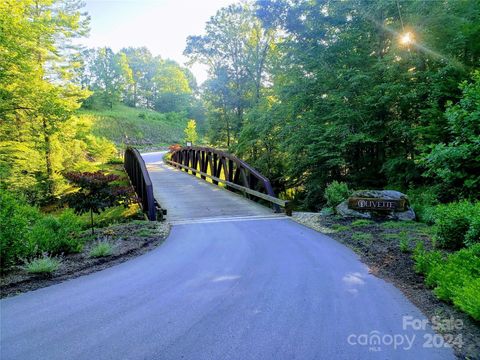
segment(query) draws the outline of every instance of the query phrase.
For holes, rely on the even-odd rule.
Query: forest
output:
[[[189,37],[185,52],[192,61],[209,64],[210,78],[204,85],[203,93],[209,124],[207,139],[215,145],[227,147],[258,168],[272,180],[279,191],[291,190],[299,203],[308,208],[317,210],[324,205],[323,189],[334,180],[343,181],[353,188],[394,188],[405,191],[426,188],[443,202],[461,199],[478,199],[480,192],[479,167],[479,122],[478,111],[480,43],[479,3],[474,1],[457,1],[435,2],[427,1],[397,2],[393,1],[301,2],[260,0],[254,5],[234,5],[221,10],[206,25],[206,35]]]
[[[31,223],[49,226],[43,216],[55,216],[60,225],[75,227],[63,199],[76,190],[71,172],[112,171],[126,145],[159,148],[193,139],[194,143],[225,149],[249,163],[270,179],[277,194],[294,202],[295,209],[319,212],[332,205],[324,193],[333,183],[348,192],[354,189],[394,189],[407,193],[420,221],[436,225],[439,248],[467,251],[475,265],[469,277],[478,276],[480,225],[480,7],[479,1],[386,1],[382,0],[316,1],[271,0],[243,1],[221,9],[205,24],[204,34],[191,34],[186,41],[184,54],[188,59],[186,66],[152,53],[145,47],[119,49],[82,47],[77,40],[88,35],[89,17],[80,0],[0,0],[0,219],[4,227],[1,233],[3,268],[41,254],[75,252],[76,245],[49,246],[40,244],[31,233]],[[199,85],[188,66],[199,63],[208,68],[208,79]],[[417,255],[426,273],[440,255],[419,251]],[[480,291],[479,277],[464,293],[472,297]],[[475,304],[460,305],[475,317],[480,316]],[[23,248],[14,234],[30,244]]]

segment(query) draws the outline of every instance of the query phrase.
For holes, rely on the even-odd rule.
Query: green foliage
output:
[[[348,198],[351,192],[348,187],[346,183],[334,181],[325,188],[324,197],[327,203],[327,206],[334,207],[338,205],[343,201]]]
[[[381,224],[382,227],[386,229],[402,229],[415,227],[419,226],[413,221],[386,221]]]
[[[465,245],[470,246],[476,243],[480,243],[480,216],[476,216],[472,217],[469,228],[466,234],[465,235],[465,242],[464,240]]]
[[[323,189],[334,180],[343,181],[356,188],[379,188],[394,187],[400,190],[427,186],[440,188],[438,201],[443,202],[458,198],[478,197],[478,109],[478,73],[474,74],[472,84],[465,83],[471,75],[469,71],[478,67],[480,27],[480,4],[476,2],[447,1],[426,3],[417,1],[404,2],[400,5],[394,2],[371,1],[347,2],[260,0],[253,7],[249,4],[233,5],[222,9],[206,24],[205,35],[189,37],[185,51],[190,61],[209,65],[209,78],[205,84],[202,96],[207,108],[209,141],[213,144],[227,147],[273,179],[275,190],[281,194],[291,189],[303,207],[318,211],[323,204]],[[407,22],[418,42],[407,46],[399,42],[398,34]],[[415,206],[420,218],[431,222],[429,199],[424,198]]]
[[[355,227],[363,227],[368,226],[374,224],[374,222],[370,220],[363,219],[360,219],[353,221],[351,225]]]
[[[115,54],[110,48],[88,49],[83,52],[78,59],[81,66],[79,70],[79,80],[81,84],[93,91],[93,95],[84,102],[83,106],[90,109],[113,108],[115,104],[121,101],[128,106],[149,108],[165,113],[191,111],[195,103],[192,92],[196,87],[195,79],[189,70],[181,67],[178,63],[171,60],[163,60],[159,56],[154,57],[146,47],[140,48],[124,48]]]
[[[352,234],[352,239],[356,241],[369,243],[373,238],[372,234],[368,233],[358,232],[354,232],[356,233]]]
[[[399,234],[395,233],[387,233],[383,234],[383,237],[388,240],[395,240],[399,239]]]
[[[480,279],[479,277],[471,279],[467,282],[465,282],[461,288],[457,290],[457,292],[453,300],[455,305],[457,305],[460,309],[466,313],[470,314],[475,320],[480,320]]]
[[[334,208],[329,207],[325,207],[321,209],[320,214],[323,216],[330,216],[335,214],[335,212]]]
[[[178,113],[168,113],[162,114],[151,110],[131,108],[123,105],[114,105],[112,109],[82,110],[81,114],[90,116],[93,120],[92,133],[96,136],[106,138],[113,142],[118,146],[130,145],[139,148],[147,146],[165,146],[174,143],[181,142],[184,136],[183,131],[187,124],[187,114],[182,112]]]
[[[101,48],[97,49],[88,49],[82,52],[80,59],[82,64],[80,77],[82,85],[87,86],[94,92],[85,102],[83,106],[94,106],[98,104],[112,108],[115,103],[120,101],[123,92],[129,84],[129,80],[131,75],[131,71],[121,54],[116,54],[109,48]]]
[[[410,241],[408,235],[409,234],[405,231],[401,231],[398,235],[400,242],[399,240],[399,245],[400,251],[406,253],[410,251]]]
[[[198,137],[198,135],[196,129],[196,121],[192,119],[193,120],[189,120],[186,127],[184,131],[185,135],[185,142],[191,142],[192,144],[196,144]]]
[[[464,246],[466,243],[471,244],[480,241],[478,225],[480,220],[480,201],[473,204],[467,201],[447,204],[437,206],[435,210],[435,238],[437,246],[447,249],[458,249]]]
[[[81,173],[79,172],[75,173],[74,172],[64,175],[68,180],[79,187],[79,191],[68,194],[64,197],[64,201],[70,205],[74,209],[75,213],[80,215],[89,212],[91,217],[91,229],[93,235],[94,231],[93,214],[99,214],[109,207],[121,205],[127,208],[133,198],[131,188],[126,186],[110,186],[111,183],[119,179],[119,176],[114,174],[105,174],[101,172],[90,173],[86,172]]]
[[[431,263],[426,270],[426,283],[434,288],[434,292],[436,296],[445,301],[451,301],[462,310],[468,313],[477,320],[480,320],[478,307],[480,295],[478,283],[480,276],[480,244],[476,244],[468,248],[463,249],[451,254],[443,261],[436,261]]]
[[[416,244],[413,255],[413,258],[415,262],[415,271],[419,273],[426,274],[430,272],[432,268],[443,262],[443,257],[440,251],[426,251],[422,242],[418,241]]]
[[[56,259],[46,255],[32,260],[26,263],[24,268],[28,273],[32,274],[49,275],[55,271],[59,268],[61,263],[60,260]]]
[[[337,224],[333,224],[331,228],[337,232],[341,232],[350,230],[350,227],[345,225]]]
[[[21,196],[0,190],[0,222],[2,225],[0,228],[0,241],[1,269],[2,271],[18,263],[23,259],[29,259],[43,253],[56,254],[76,252],[81,251],[82,245],[78,238],[79,233],[82,228],[82,224],[79,218],[70,211],[66,210],[56,217],[51,215],[42,215],[36,207],[29,205]]]
[[[34,3],[30,1],[1,1],[0,6],[0,23],[2,29],[0,39],[0,66],[2,70],[0,76],[0,152],[9,154],[0,161],[2,177],[7,187],[13,190],[30,191],[34,201],[47,200],[58,194],[57,187],[59,178],[57,164],[60,158],[55,148],[57,143],[61,141],[61,131],[72,119],[74,112],[89,92],[74,84],[71,80],[75,73],[76,64],[73,59],[76,47],[73,42],[74,38],[84,35],[88,26],[88,19],[80,10],[82,3],[72,1],[64,2],[45,0],[39,0]],[[16,184],[18,173],[26,176]],[[14,154],[20,149],[26,150],[22,156]]]
[[[114,247],[110,242],[106,241],[100,241],[95,244],[92,248],[89,253],[90,257],[104,257],[112,255],[114,248]]]
[[[439,203],[438,199],[437,190],[430,187],[420,187],[416,189],[410,189],[407,193],[410,203],[416,215],[418,220],[427,224],[433,224],[435,220],[434,217],[435,206]]]
[[[2,270],[16,264],[20,259],[29,257],[34,254],[29,243],[29,238],[31,226],[37,222],[41,217],[39,210],[35,207],[28,205],[24,199],[20,196],[4,191],[0,189],[0,244],[1,266]]]
[[[46,252],[50,254],[75,253],[82,251],[83,245],[78,238],[79,231],[81,230],[81,223],[78,217],[73,214],[73,211],[67,210],[57,217],[50,215],[42,216],[31,228],[28,237],[30,250],[29,253],[33,254]]]
[[[245,118],[246,113],[261,102],[262,88],[268,67],[272,60],[275,53],[274,39],[278,29],[263,27],[259,19],[255,15],[255,7],[254,3],[232,4],[232,5],[221,9],[208,21],[205,27],[205,34],[200,36],[189,36],[184,54],[190,58],[191,62],[201,63],[210,67],[210,77],[203,86],[203,98],[206,104],[207,113],[210,130],[209,134],[212,143],[229,147],[237,141]],[[250,119],[247,126],[254,126]]]
[[[465,198],[478,199],[480,195],[480,179],[478,172],[480,165],[480,71],[476,70],[472,77],[472,84],[464,80],[460,85],[463,95],[459,102],[454,105],[450,100],[445,113],[451,138],[447,144],[443,143],[437,144],[424,158],[424,163],[428,170],[424,175],[437,178],[447,192],[454,198],[461,197]]]

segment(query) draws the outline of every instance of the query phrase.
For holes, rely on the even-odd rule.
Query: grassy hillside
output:
[[[91,110],[82,110],[81,114],[93,115],[95,119],[93,130],[94,135],[101,136],[113,141],[117,146],[121,147],[124,145],[133,145],[139,148],[152,148],[170,145],[173,143],[181,143],[184,136],[183,130],[185,129],[187,122],[187,118],[184,114],[178,113],[159,113],[155,111],[144,109],[131,108],[123,105],[115,105],[113,109]]]

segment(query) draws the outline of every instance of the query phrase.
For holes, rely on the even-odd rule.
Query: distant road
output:
[[[276,359],[454,359],[451,349],[424,347],[426,333],[433,335],[430,329],[414,330],[410,325],[412,319],[423,320],[423,315],[393,286],[373,276],[352,251],[330,238],[300,225],[286,218],[272,216],[271,212],[235,195],[203,183],[191,176],[158,163],[159,153],[145,155],[156,187],[156,196],[165,203],[174,224],[171,235],[163,245],[149,253],[109,269],[1,301],[1,359],[169,359],[216,359]],[[230,201],[235,204],[230,213],[227,206],[217,212],[216,201],[220,204]],[[208,192],[209,206],[207,211],[201,195],[203,191]],[[403,316],[409,316],[405,330]],[[195,220],[182,222],[182,217]]]

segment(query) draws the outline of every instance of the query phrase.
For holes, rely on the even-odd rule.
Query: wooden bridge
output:
[[[171,153],[161,152],[140,155],[136,149],[128,148],[125,154],[125,168],[138,195],[143,208],[150,220],[161,219],[167,208],[169,219],[178,221],[191,219],[228,217],[237,216],[269,216],[273,212],[278,214],[284,212],[288,215],[292,214],[289,202],[276,197],[269,180],[249,165],[231,154],[216,149],[205,147],[184,147]],[[270,211],[267,206],[272,207]]]

